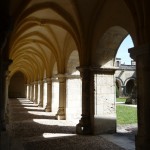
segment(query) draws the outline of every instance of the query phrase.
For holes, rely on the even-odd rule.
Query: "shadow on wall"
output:
[[[20,72],[17,72],[11,77],[9,86],[8,93],[9,98],[25,98],[26,96],[26,90],[25,79],[24,74]]]

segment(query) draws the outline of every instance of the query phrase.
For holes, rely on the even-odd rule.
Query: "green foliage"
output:
[[[117,123],[120,124],[130,124],[137,123],[137,108],[133,107],[125,106],[118,105],[116,106],[117,108]]]
[[[116,87],[116,98],[120,97],[119,96],[119,90],[117,86]]]
[[[116,98],[116,102],[125,102],[126,100],[126,98]]]

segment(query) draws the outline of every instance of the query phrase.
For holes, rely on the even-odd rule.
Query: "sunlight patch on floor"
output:
[[[46,138],[51,138],[58,137],[62,137],[75,136],[77,134],[69,134],[55,133],[43,133],[43,137]]]
[[[35,110],[33,109],[38,110],[36,109],[40,110],[44,110],[44,108],[40,107],[36,107],[32,106],[34,107],[25,107],[23,108],[28,109],[31,110],[29,109]]]
[[[52,112],[39,112],[38,110],[36,111],[28,111],[29,114],[31,114],[39,116],[54,116],[55,114],[50,113]]]
[[[69,126],[72,127],[70,126],[74,127],[76,124],[74,122],[70,122],[65,120],[57,120],[43,119],[33,119],[33,122],[43,125],[47,125],[60,126],[67,126],[65,127]]]

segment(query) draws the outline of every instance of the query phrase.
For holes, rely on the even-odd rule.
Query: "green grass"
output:
[[[124,106],[117,105],[116,107],[117,109],[117,123],[120,124],[130,124],[137,123],[137,108],[134,107]]]
[[[116,102],[125,102],[126,100],[126,98],[116,98]]]

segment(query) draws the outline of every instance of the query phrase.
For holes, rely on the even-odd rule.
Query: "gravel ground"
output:
[[[14,99],[9,101],[9,124],[8,128],[10,137],[15,140],[22,143],[24,149],[27,150],[71,150],[69,149],[76,150],[92,150],[90,149],[97,150],[122,150],[125,148],[122,148],[116,144],[115,144],[109,140],[108,140],[102,136],[88,136],[76,135],[75,132],[75,128],[76,124],[75,122],[71,122],[64,120],[55,120],[55,114],[48,112],[44,112],[44,109],[39,107],[28,100],[24,99],[18,99],[20,100]],[[134,135],[136,132],[136,125],[128,125],[126,126],[118,126],[117,131],[118,131],[117,135],[127,136],[133,143],[134,141]]]

